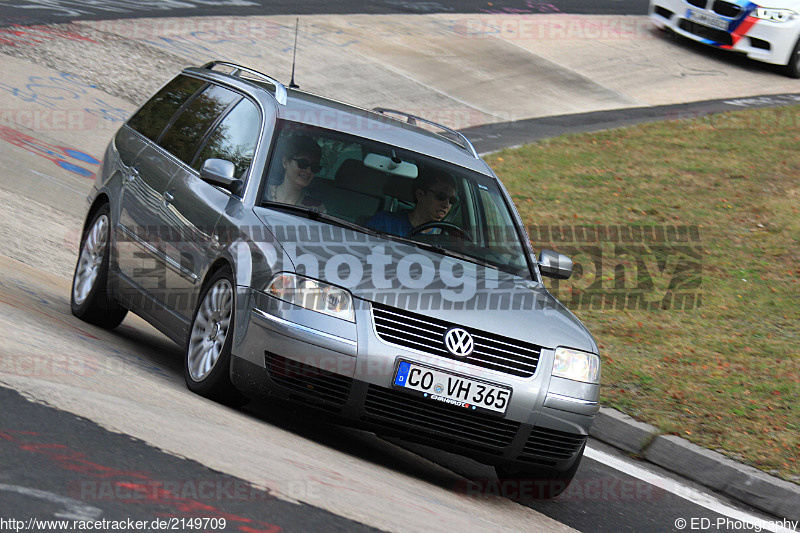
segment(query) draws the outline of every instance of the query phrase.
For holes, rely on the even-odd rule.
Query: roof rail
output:
[[[203,69],[213,70],[217,66],[222,66],[234,69],[227,74],[236,77],[241,77],[242,72],[246,72],[254,77],[271,84],[275,87],[275,91],[274,96],[278,103],[282,105],[287,105],[287,89],[282,83],[273,78],[255,70],[234,63],[223,61],[212,61],[202,66]]]
[[[379,107],[372,110],[382,114],[393,114],[405,117],[407,122],[413,125],[418,121],[438,128],[456,137],[456,140],[444,135],[438,134],[453,143],[469,152],[475,159],[480,159],[479,155],[470,141],[461,133],[448,127],[415,115],[401,111]]]

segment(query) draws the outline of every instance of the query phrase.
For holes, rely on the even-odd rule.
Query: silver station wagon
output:
[[[501,183],[464,135],[422,118],[389,109],[364,110],[288,87],[257,71],[221,61],[182,71],[146,102],[114,136],[105,154],[101,176],[92,192],[72,288],[72,312],[84,321],[114,329],[130,309],[185,348],[185,382],[193,392],[231,405],[267,396],[303,403],[333,414],[336,419],[380,434],[436,446],[495,466],[499,480],[536,480],[537,497],[550,498],[562,492],[573,478],[584,451],[588,430],[598,408],[600,365],[597,344],[582,323],[545,289],[541,276],[567,278],[572,271],[571,259],[546,249],[535,255],[519,216]]]

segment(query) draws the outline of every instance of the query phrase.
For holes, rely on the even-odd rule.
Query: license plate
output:
[[[725,31],[728,31],[729,22],[728,20],[717,16],[702,12],[693,10],[689,10],[687,18],[700,24]]]
[[[400,361],[394,380],[394,385],[416,395],[435,401],[474,411],[488,411],[502,414],[506,411],[512,392],[511,388],[490,383],[450,373],[442,370],[405,361]]]

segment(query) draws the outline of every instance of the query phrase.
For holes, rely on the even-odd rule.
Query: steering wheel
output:
[[[409,233],[409,237],[413,236],[429,229],[437,228],[449,234],[451,233],[463,239],[474,242],[470,233],[466,230],[452,223],[444,221],[433,221],[424,223],[416,227]]]

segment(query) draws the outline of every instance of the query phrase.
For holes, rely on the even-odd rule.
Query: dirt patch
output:
[[[145,99],[177,72],[190,65],[191,61],[138,41],[83,25],[70,23],[16,28],[0,32],[0,53],[42,65],[60,72],[67,72],[107,93],[121,98],[137,106],[142,104]]]
[[[4,245],[4,255],[34,267],[63,278],[70,279],[76,262],[82,224],[81,219],[67,214],[28,198],[12,193],[0,188],[0,204],[3,214],[0,218],[0,238]]]

